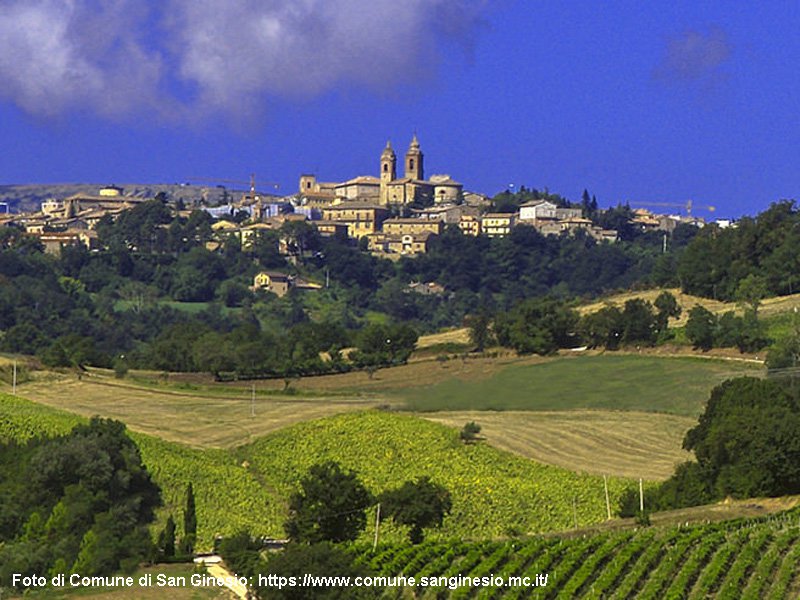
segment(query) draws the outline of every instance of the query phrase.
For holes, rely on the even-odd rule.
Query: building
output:
[[[413,235],[420,234],[424,232],[430,232],[437,235],[441,235],[444,225],[443,221],[417,218],[392,218],[384,221],[382,225],[382,232],[389,235],[404,235],[409,234]]]
[[[347,223],[335,221],[318,220],[311,223],[317,230],[322,237],[332,237],[340,239],[346,239],[348,235],[348,227]]]
[[[389,213],[388,208],[367,203],[349,202],[322,209],[322,216],[324,221],[334,221],[348,224],[348,238],[356,239],[379,231],[381,225]]]
[[[421,219],[440,220],[447,224],[458,224],[462,216],[467,215],[478,216],[480,212],[479,208],[465,205],[467,204],[444,204],[422,209],[415,209],[411,212]]]
[[[481,234],[481,217],[470,215],[463,215],[458,222],[458,226],[463,235],[477,236]]]
[[[430,247],[430,242],[438,236],[429,230],[416,233],[396,234],[388,234],[384,232],[379,232],[367,236],[369,250],[376,253],[395,255],[414,255],[427,253]]]
[[[250,288],[254,291],[262,290],[274,293],[279,297],[282,297],[288,293],[290,286],[290,278],[287,274],[273,271],[261,271],[254,276],[253,286]]]
[[[421,283],[423,282],[410,282],[406,288],[406,293],[414,293],[427,296],[443,296],[446,292],[445,287],[435,282]]]
[[[254,291],[262,290],[274,293],[279,297],[283,297],[288,293],[290,289],[311,290],[320,290],[322,286],[315,283],[306,281],[298,277],[291,276],[282,272],[268,271],[261,271],[254,276],[254,281],[251,290]]]
[[[542,219],[555,219],[557,206],[549,201],[543,200],[534,200],[523,203],[520,207],[519,215],[520,221],[534,221]]]
[[[486,213],[481,219],[481,232],[490,237],[502,237],[510,234],[511,230],[516,225],[518,217],[518,213]]]
[[[435,201],[441,203],[458,201],[462,195],[462,185],[454,180],[448,175],[433,175],[429,180],[425,180],[424,167],[424,156],[415,133],[405,155],[403,166],[403,176],[398,178],[397,157],[389,141],[379,157],[379,177],[367,175],[357,177],[341,183],[319,182],[313,174],[302,174],[299,183],[299,198],[302,205],[325,201],[330,205],[338,201],[344,202],[353,201],[364,202],[386,206],[391,204],[398,205],[408,204],[414,202],[430,203]]]
[[[43,245],[46,253],[58,256],[61,254],[63,248],[69,246],[83,246],[89,250],[94,250],[99,248],[98,234],[94,231],[88,230],[66,230],[68,231],[48,232],[43,232],[36,234]]]

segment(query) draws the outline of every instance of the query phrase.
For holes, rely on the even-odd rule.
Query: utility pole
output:
[[[375,532],[373,546],[373,554],[377,547],[379,537],[380,515],[380,502],[377,505],[376,515]]]
[[[643,489],[643,485],[642,478],[639,479],[640,505],[640,512],[644,514],[644,506]]]
[[[607,482],[607,477],[604,473],[603,477],[604,483],[605,498],[607,511],[607,516],[608,520],[611,520],[611,515],[609,495],[608,487]]]
[[[17,363],[16,358],[13,363],[12,386],[12,395],[16,396],[17,373]]]

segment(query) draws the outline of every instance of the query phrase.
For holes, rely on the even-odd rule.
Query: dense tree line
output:
[[[50,575],[73,572],[83,575],[107,574],[122,569],[132,569],[153,554],[148,527],[161,500],[159,488],[152,482],[136,446],[126,434],[124,425],[116,421],[93,418],[89,424],[76,426],[68,435],[46,440],[36,440],[21,445],[10,443],[0,445],[0,581],[10,582],[12,573]]]
[[[462,324],[478,315],[496,315],[497,336],[509,345],[529,351],[551,352],[553,347],[580,340],[587,345],[613,347],[621,343],[649,344],[663,338],[664,324],[656,320],[662,309],[631,305],[622,309],[604,309],[592,318],[569,323],[568,331],[552,331],[529,347],[520,335],[525,311],[536,311],[537,297],[565,300],[621,289],[682,283],[687,291],[737,299],[747,294],[742,282],[750,281],[749,293],[780,293],[792,287],[790,263],[769,256],[792,252],[790,226],[797,220],[793,204],[781,203],[734,231],[680,225],[669,237],[669,252],[663,253],[663,233],[623,229],[632,214],[626,205],[601,212],[587,191],[580,206],[597,223],[627,232],[618,244],[599,243],[585,235],[545,237],[532,228],[518,227],[506,238],[469,237],[450,226],[425,255],[393,262],[377,258],[342,239],[321,237],[308,223],[288,222],[280,230],[260,232],[245,249],[234,235],[220,239],[211,229],[212,220],[204,211],[177,218],[161,200],[144,202],[115,220],[104,219],[97,228],[104,250],[92,253],[80,247],[65,248],[59,258],[44,255],[38,241],[10,227],[0,231],[0,346],[1,350],[39,355],[46,364],[57,366],[117,366],[120,373],[131,367],[235,373],[242,376],[288,376],[294,371],[317,373],[403,361],[407,353],[393,345],[376,347],[377,332],[361,331],[377,312],[420,333]],[[303,294],[293,290],[283,298],[247,289],[255,272],[273,268],[328,285],[321,291]],[[571,203],[548,191],[522,190],[495,197],[495,209],[514,206],[533,198],[546,199],[564,207]],[[418,294],[407,288],[411,281],[435,281],[445,288],[441,294]],[[765,339],[754,330],[735,345],[752,348]],[[361,344],[352,361],[341,360],[338,350]],[[713,268],[735,255],[739,267]],[[748,319],[735,326],[753,329]],[[720,318],[723,333],[730,318]],[[745,241],[755,250],[743,253]]]
[[[594,312],[581,316],[567,301],[550,297],[534,298],[523,301],[508,311],[497,313],[493,322],[483,313],[468,319],[472,343],[485,345],[489,343],[492,331],[496,342],[524,354],[534,353],[544,355],[555,353],[558,349],[584,346],[617,350],[622,345],[635,345],[650,346],[670,338],[668,319],[680,316],[681,310],[674,296],[665,290],[657,297],[654,304],[639,298],[627,300],[622,308],[610,304]]]
[[[755,217],[742,217],[735,228],[722,229],[713,224],[702,228],[681,255],[678,266],[678,273],[683,291],[704,297],[732,301],[738,299],[741,282],[749,277],[760,278],[766,296],[791,294],[800,290],[800,215],[793,201],[780,201]]]
[[[727,381],[714,388],[697,426],[686,433],[683,448],[694,453],[696,460],[680,465],[670,479],[646,494],[645,505],[651,510],[664,510],[707,503],[728,497],[741,498],[764,496],[779,496],[800,493],[800,405],[795,390],[785,382],[744,377]],[[632,490],[622,499],[621,514],[633,515],[639,508],[638,491]]]

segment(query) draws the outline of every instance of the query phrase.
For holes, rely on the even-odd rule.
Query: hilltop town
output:
[[[179,194],[170,193],[168,185],[149,198],[137,189],[134,195],[122,187],[110,185],[62,197],[51,197],[41,202],[38,210],[7,211],[0,219],[0,224],[15,226],[37,237],[49,253],[58,254],[63,246],[80,245],[94,251],[101,246],[95,229],[102,220],[115,220],[121,213],[149,200],[159,200],[169,205],[176,217],[187,218],[195,210],[201,210],[213,217],[216,240],[209,242],[209,249],[218,248],[226,236],[235,235],[245,248],[259,231],[278,230],[287,222],[306,222],[315,228],[321,236],[346,238],[368,252],[388,258],[424,254],[448,226],[456,227],[466,236],[504,237],[517,227],[531,227],[545,236],[575,235],[579,232],[600,242],[614,243],[619,240],[619,230],[602,226],[602,220],[595,217],[606,212],[584,200],[583,204],[570,202],[560,197],[521,188],[515,193],[508,189],[492,198],[484,194],[465,190],[463,184],[446,174],[435,174],[426,179],[424,155],[415,133],[402,160],[403,172],[398,171],[398,156],[389,141],[379,156],[377,175],[360,175],[343,182],[322,182],[313,174],[301,174],[297,192],[283,196],[257,190],[254,177],[248,190],[237,194],[223,186],[178,186]],[[671,233],[681,222],[702,227],[706,220],[691,216],[691,201],[687,203],[660,204],[688,214],[660,214],[642,206],[629,211],[627,223],[639,231],[661,231]],[[717,221],[719,226],[728,226],[729,221]],[[288,255],[285,241],[280,248]]]

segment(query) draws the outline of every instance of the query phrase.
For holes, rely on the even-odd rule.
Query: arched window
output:
[[[415,168],[414,165],[414,159],[409,159],[409,170],[413,170]]]
[[[388,172],[388,164],[386,164],[384,163],[383,167],[383,171],[386,172]]]

